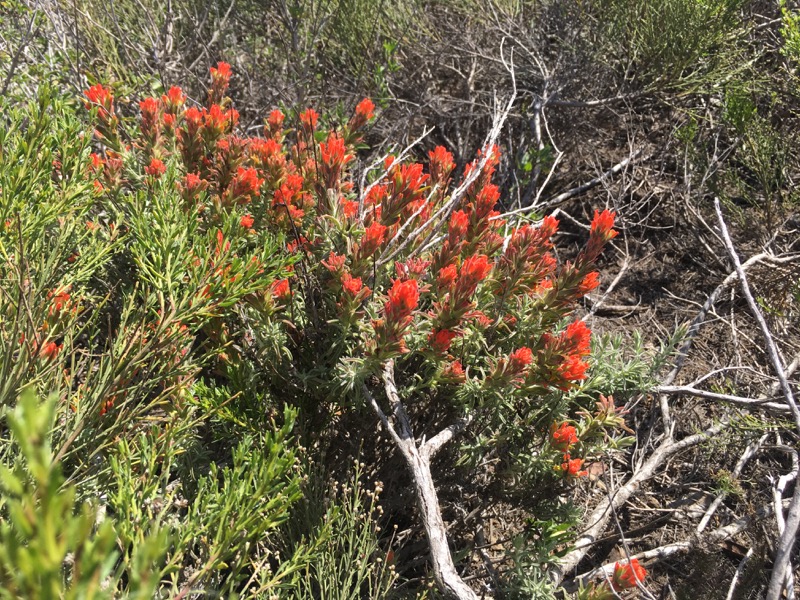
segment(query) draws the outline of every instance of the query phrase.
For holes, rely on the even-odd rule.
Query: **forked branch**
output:
[[[441,515],[441,511],[430,467],[430,460],[436,452],[469,424],[470,419],[466,418],[448,427],[426,442],[418,446],[415,440],[411,424],[397,389],[394,376],[394,361],[390,359],[385,363],[382,375],[385,392],[390,404],[392,419],[384,411],[366,386],[362,386],[364,393],[403,457],[409,469],[423,525],[429,545],[435,581],[441,592],[448,598],[454,600],[478,600],[478,597],[459,575],[453,562],[447,539],[447,532]]]

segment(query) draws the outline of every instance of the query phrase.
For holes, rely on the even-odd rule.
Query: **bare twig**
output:
[[[21,40],[19,46],[13,56],[0,93],[0,96],[5,96],[13,76],[16,71],[18,63],[23,53],[34,33],[34,26],[39,15],[39,11],[37,7],[32,13],[29,20],[27,31]]]
[[[739,278],[738,272],[734,270],[718,285],[708,297],[690,325],[679,349],[672,369],[662,381],[662,386],[670,386],[675,380],[685,364],[696,337],[706,320],[708,314],[723,292]],[[776,257],[766,253],[761,253],[751,257],[741,265],[741,270],[744,271],[756,264],[765,261],[776,263],[783,263],[793,261],[797,257]],[[660,403],[664,427],[668,433],[671,429],[672,423],[667,395],[661,392]]]
[[[655,475],[656,471],[668,458],[681,451],[701,443],[722,431],[729,425],[729,421],[723,421],[710,427],[703,432],[689,436],[677,442],[667,439],[662,442],[645,462],[630,478],[626,483],[612,493],[593,510],[587,520],[591,524],[580,536],[575,543],[575,548],[564,557],[561,563],[553,570],[553,577],[558,584],[569,571],[573,570],[586,554],[591,546],[603,531],[614,510],[621,506],[639,489],[640,485]]]
[[[637,149],[629,156],[598,176],[585,183],[570,189],[555,196],[547,200],[541,205],[534,203],[532,205],[513,210],[491,218],[493,219],[499,219],[536,210],[547,210],[558,205],[571,198],[585,192],[620,172],[643,153],[643,149]]]
[[[678,554],[684,554],[701,543],[709,545],[721,542],[744,531],[754,523],[769,517],[775,512],[771,503],[763,506],[752,515],[745,515],[731,523],[705,534],[702,538],[695,536],[689,539],[665,545],[636,554],[631,557],[641,561],[647,560],[654,561],[662,560]],[[578,576],[574,579],[586,582],[613,574],[616,563],[607,563],[587,573]]]
[[[800,410],[796,404],[793,392],[787,378],[780,354],[765,320],[752,293],[743,268],[728,231],[721,209],[719,199],[715,197],[714,204],[720,229],[726,248],[738,275],[743,293],[763,335],[768,356],[780,383],[786,402],[792,413],[798,433],[800,433]],[[787,571],[790,567],[791,550],[794,544],[800,520],[800,490],[796,490],[791,502],[785,528],[781,535],[766,597],[769,600],[778,600],[785,585]]]
[[[753,554],[753,549],[751,546],[748,550],[744,558],[740,562],[730,584],[728,592],[726,596],[726,600],[732,600],[738,582],[745,570],[746,566]]]
[[[738,405],[751,408],[762,408],[776,414],[789,414],[789,409],[784,403],[772,402],[770,397],[758,398],[751,398],[727,394],[717,393],[703,390],[690,386],[659,386],[654,389],[655,393],[670,395],[688,395],[718,401],[727,402]]]

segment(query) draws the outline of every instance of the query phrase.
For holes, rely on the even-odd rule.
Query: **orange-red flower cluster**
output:
[[[283,305],[289,302],[291,298],[291,287],[288,279],[283,279],[275,281],[272,285],[271,290],[273,298]]]
[[[251,229],[254,223],[254,219],[251,214],[247,214],[242,216],[240,220],[240,224],[243,228],[247,229]]]
[[[412,320],[412,314],[419,304],[419,288],[417,280],[413,279],[404,280],[396,279],[393,283],[392,287],[387,293],[388,298],[384,306],[384,318],[373,323],[376,334],[376,353],[379,358],[387,358],[407,351],[403,337]]]
[[[223,102],[226,90],[227,91],[232,74],[231,68],[228,63],[220,61],[216,67],[211,67],[210,70],[212,81],[209,91],[208,102],[211,105]]]
[[[643,582],[647,575],[646,569],[640,565],[638,559],[633,558],[629,561],[616,562],[612,580],[612,585],[616,591],[637,587],[638,583]]]
[[[453,340],[457,335],[454,331],[445,329],[435,331],[430,334],[429,339],[430,344],[433,351],[438,354],[445,354],[449,349]]]
[[[365,98],[357,105],[354,113],[347,125],[346,137],[348,142],[352,143],[360,140],[359,130],[369,121],[374,118],[374,113],[375,105],[369,98]]]
[[[563,455],[564,462],[562,462],[560,469],[562,473],[565,477],[572,478],[582,477],[587,475],[588,471],[580,469],[583,465],[583,459],[578,458],[572,459],[568,453]]]
[[[558,222],[553,216],[546,216],[538,228],[528,224],[514,231],[504,253],[498,263],[498,275],[494,291],[499,296],[504,297],[535,292],[544,281],[552,276],[556,270],[556,261],[551,252],[552,246],[550,239],[557,232]]]
[[[417,280],[411,279],[405,281],[395,280],[393,286],[388,292],[388,300],[385,306],[385,313],[387,321],[391,323],[403,323],[410,317],[412,312],[416,309],[419,299],[419,292]]]
[[[575,427],[563,421],[557,428],[554,425],[551,436],[551,446],[557,450],[567,453],[571,446],[578,442],[577,432]]]
[[[153,158],[145,169],[146,174],[156,179],[157,179],[166,172],[166,167],[164,163],[160,160],[156,158]]]
[[[40,351],[40,357],[47,360],[54,360],[58,355],[62,347],[62,346],[53,341],[49,341],[44,343]]]

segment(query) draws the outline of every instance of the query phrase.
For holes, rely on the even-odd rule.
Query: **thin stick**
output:
[[[531,205],[507,212],[492,218],[495,219],[506,218],[518,214],[529,212],[532,210],[546,210],[564,202],[569,199],[585,192],[594,187],[600,183],[622,171],[625,167],[642,154],[643,149],[639,149],[600,175],[592,179],[585,183],[575,187],[545,201],[543,205],[539,206],[535,203]]]
[[[715,196],[714,205],[720,229],[726,248],[738,274],[743,293],[763,335],[768,355],[778,379],[786,401],[793,415],[798,433],[800,433],[800,410],[797,405],[776,345],[765,320],[753,296],[743,268],[728,231],[721,209],[719,199]],[[766,600],[778,600],[786,582],[786,573],[789,568],[792,549],[800,522],[800,490],[795,490],[790,506],[785,529],[781,535],[767,593]]]
[[[771,397],[752,398],[712,392],[699,389],[692,386],[659,386],[652,390],[656,393],[670,395],[686,395],[698,397],[711,400],[726,402],[742,406],[756,408],[763,408],[771,412],[779,414],[787,414],[790,412],[788,407],[784,403],[770,402]]]
[[[733,478],[738,478],[747,462],[756,454],[761,446],[768,436],[768,434],[764,434],[759,440],[748,445],[733,470],[731,474]],[[699,534],[703,532],[714,514],[721,504],[726,494],[720,492],[706,511],[696,529],[696,533]]]
[[[769,517],[773,514],[774,509],[771,503],[763,506],[753,515],[746,515],[729,524],[714,530],[705,535],[702,539],[704,546],[721,542],[744,531],[754,523]],[[694,536],[690,539],[684,540],[662,546],[633,555],[631,559],[656,561],[665,559],[675,555],[688,552],[700,542],[701,538]],[[616,562],[605,564],[593,570],[578,576],[574,579],[586,582],[613,574]]]

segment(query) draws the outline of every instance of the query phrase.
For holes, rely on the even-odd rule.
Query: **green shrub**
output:
[[[545,589],[543,575],[558,555],[574,517],[561,500],[586,473],[584,462],[626,442],[618,433],[623,419],[608,394],[645,375],[637,362],[624,363],[630,374],[610,377],[611,367],[589,379],[591,330],[571,317],[576,301],[599,284],[595,263],[605,244],[615,236],[611,211],[595,212],[587,246],[570,262],[558,266],[551,241],[559,223],[550,216],[537,225],[514,226],[497,212],[500,190],[492,181],[500,149],[488,146],[466,169],[458,188],[452,155],[441,146],[430,152],[427,167],[391,156],[367,169],[359,188],[352,168],[375,105],[365,99],[343,126],[306,109],[293,123],[278,109],[269,114],[261,136],[243,137],[228,93],[231,67],[217,64],[204,107],[191,106],[179,87],[129,107],[108,86],[94,85],[84,92],[92,123],[89,131],[74,114],[75,105],[44,89],[37,103],[9,109],[0,143],[1,274],[6,292],[0,298],[4,378],[1,406],[12,407],[23,387],[55,396],[54,459],[82,498],[105,498],[110,530],[96,529],[100,540],[112,540],[118,554],[102,568],[109,593],[123,595],[148,584],[161,595],[188,594],[384,597],[395,580],[378,536],[376,496],[363,490],[358,471],[342,494],[325,495],[323,514],[293,436],[320,456],[347,418],[380,417],[411,467],[414,452],[430,452],[412,431],[431,420],[447,435],[468,426],[461,469],[479,469],[479,454],[503,447],[508,458],[492,476],[520,475],[508,495],[527,496],[540,517],[505,550],[515,573],[504,580],[510,590]],[[423,502],[427,534],[439,509],[432,481]],[[427,457],[411,479],[418,495],[432,464]],[[368,439],[371,453],[382,454],[382,439]],[[50,570],[69,569],[59,557]],[[323,479],[336,465],[321,465]]]
[[[622,0],[599,0],[594,7],[598,30],[603,32],[603,45],[606,60],[620,65],[629,77],[651,89],[669,88],[684,91],[708,91],[747,64],[742,55],[744,24],[742,13],[743,0],[677,0],[630,2]]]

